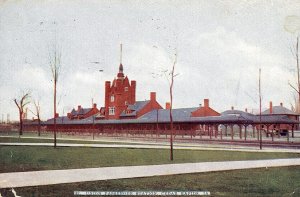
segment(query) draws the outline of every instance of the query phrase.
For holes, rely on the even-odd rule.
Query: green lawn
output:
[[[34,138],[26,138],[4,137],[0,137],[0,142],[4,142],[7,143],[11,142],[13,143],[17,142],[24,143],[52,143],[55,141],[52,139]],[[57,139],[57,143],[65,143],[84,144],[133,144],[133,143],[127,142],[111,142],[92,140],[93,139],[86,140],[74,139],[68,138],[70,139]],[[138,143],[134,143],[135,144],[140,144]],[[147,142],[144,143],[147,144]]]
[[[78,168],[97,167],[117,166],[162,164],[173,163],[200,162],[221,161],[244,160],[266,159],[285,158],[298,158],[300,155],[293,153],[257,153],[253,152],[217,151],[181,150],[175,150],[174,155],[175,158],[173,162],[169,161],[169,150],[159,149],[141,149],[119,148],[100,148],[78,147],[61,147],[54,149],[53,147],[33,146],[0,146],[0,172],[26,171],[35,170],[64,169]]]
[[[87,182],[66,184],[43,186],[16,188],[17,194],[23,196],[73,196],[73,191],[122,191],[157,190],[161,191],[174,190],[195,190],[210,191],[212,196],[237,196],[241,197],[245,196],[267,197],[300,196],[300,166],[294,167],[286,167],[262,169],[239,170],[219,172],[203,173],[154,177],[100,181]]]

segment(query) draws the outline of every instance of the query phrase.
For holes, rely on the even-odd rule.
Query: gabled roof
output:
[[[71,112],[71,115],[76,115],[77,113],[75,109],[73,108]]]
[[[256,115],[250,113],[239,110],[227,110],[221,113],[222,116],[228,115],[226,116],[230,115],[229,116],[231,115],[236,116],[240,116],[246,118],[252,118]]]
[[[255,115],[250,113],[238,110],[228,110],[221,113],[221,116],[225,116],[227,117],[234,116],[239,117],[251,123],[258,123],[260,122],[260,118],[259,115]],[[287,117],[287,115],[279,115],[279,114],[274,116],[274,114],[270,114],[270,116],[261,116],[261,122],[266,124],[269,123],[297,123],[298,121],[293,120]]]
[[[158,120],[161,122],[169,122],[170,120],[170,110],[168,109],[161,109],[157,110],[153,110],[145,114],[138,119],[145,121],[156,122],[158,117]],[[173,121],[186,121],[190,120],[191,116],[191,112],[195,111],[198,108],[180,108],[176,109],[172,109],[172,115]]]
[[[272,110],[272,114],[270,114],[270,109],[268,109],[263,112],[262,111],[262,115],[300,115],[282,106],[273,106]]]
[[[71,112],[71,114],[72,116],[83,115],[87,113],[93,109],[94,108],[81,108],[79,111],[74,109],[74,107]]]
[[[219,113],[213,109],[209,107],[207,107],[202,106],[198,107],[194,112],[193,110],[192,115],[193,117],[197,117],[214,116],[219,115]]]
[[[127,114],[125,109],[120,115],[121,116],[135,116],[137,112],[144,108],[150,101],[151,100],[147,100],[145,101],[137,101],[132,105],[128,105],[127,109],[131,110],[133,112],[128,114]]]
[[[87,113],[93,109],[94,108],[81,108],[79,112],[78,113],[79,115],[83,115]]]

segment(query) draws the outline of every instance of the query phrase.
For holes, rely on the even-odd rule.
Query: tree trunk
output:
[[[172,112],[172,108],[171,106],[170,108],[170,159],[172,162],[173,158],[173,123]],[[172,107],[172,95],[171,97],[171,105]]]
[[[295,106],[297,114],[298,113],[300,112],[299,109],[300,111],[300,75],[299,60],[299,37],[297,37],[296,50],[296,55],[295,53],[296,58],[297,68],[297,73],[298,89],[298,105],[299,106]],[[295,104],[297,105],[297,103]]]
[[[56,81],[55,80],[57,79],[54,79],[54,148],[56,148]]]
[[[19,128],[19,135],[23,135],[23,118],[22,117],[23,113],[21,112],[19,112],[20,123]]]
[[[42,135],[41,134],[41,122],[39,116],[38,118],[38,136]]]

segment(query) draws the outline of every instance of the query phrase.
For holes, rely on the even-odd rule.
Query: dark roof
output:
[[[229,124],[233,124],[237,123],[244,124],[260,123],[260,116],[237,110],[230,110],[222,112],[220,116],[193,117],[191,117],[191,112],[196,111],[197,107],[193,108],[186,108],[172,109],[173,122],[180,122],[206,124],[212,123]],[[105,120],[106,119],[98,120],[94,120],[94,116],[97,117],[98,115],[91,116],[87,118],[83,119],[76,119],[72,120],[67,117],[60,117],[56,119],[57,124],[93,124],[93,120],[95,124],[118,124],[141,123],[157,123],[155,122],[163,123],[170,122],[169,110],[165,109],[159,109],[157,110],[153,110],[136,119],[127,119]],[[271,124],[277,123],[286,124],[296,124],[300,122],[291,119],[286,115],[274,115],[272,116],[261,116],[261,123],[266,124],[270,123]],[[50,119],[43,123],[48,124],[53,124],[53,119]]]
[[[221,116],[235,116],[240,117],[245,120],[249,122],[255,123],[259,123],[260,122],[260,118],[259,115],[256,115],[242,111],[238,110],[228,110],[221,113]],[[264,123],[296,123],[298,122],[289,118],[285,115],[271,115],[269,116],[261,116],[261,122]]]
[[[278,114],[279,115],[300,115],[282,106],[273,106],[272,109],[272,114],[274,115]],[[270,113],[270,109],[265,110],[263,113],[262,111],[262,115],[271,115]]]
[[[156,122],[158,116],[159,121],[162,122],[169,122],[170,120],[170,110],[166,109],[161,109],[157,110],[153,110],[145,114],[138,119],[145,121]],[[186,121],[190,120],[191,116],[191,112],[195,111],[198,108],[181,108],[177,109],[172,109],[172,115],[173,121]]]
[[[72,112],[71,110],[71,115],[74,116],[79,115],[83,115],[87,113],[93,109],[94,108],[82,108],[78,111],[77,109],[77,111],[73,108]]]
[[[250,113],[239,110],[228,110],[223,112],[222,111],[221,116],[233,116],[242,117],[246,119],[250,119],[254,117],[255,115]]]
[[[71,115],[76,115],[77,113],[75,109],[73,108],[71,112]]]
[[[93,122],[93,118],[95,115],[89,117],[88,118],[82,119],[70,119],[66,116],[64,116],[56,118],[56,123],[59,124],[92,124]],[[54,124],[54,119],[52,119],[54,118],[50,119],[44,122],[46,124]]]
[[[81,115],[83,115],[87,113],[93,109],[94,108],[81,108],[80,112],[78,113]]]
[[[132,105],[128,105],[127,109],[129,109],[133,112],[128,114],[127,114],[125,110],[119,115],[122,116],[135,116],[137,112],[144,108],[150,101],[148,100],[144,101],[137,101]]]

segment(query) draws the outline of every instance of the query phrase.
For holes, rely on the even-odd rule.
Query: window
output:
[[[128,91],[128,87],[125,87],[124,90],[127,91]]]
[[[109,107],[109,115],[115,115],[115,107]]]
[[[111,95],[110,99],[112,103],[113,101],[114,103],[114,95]]]

